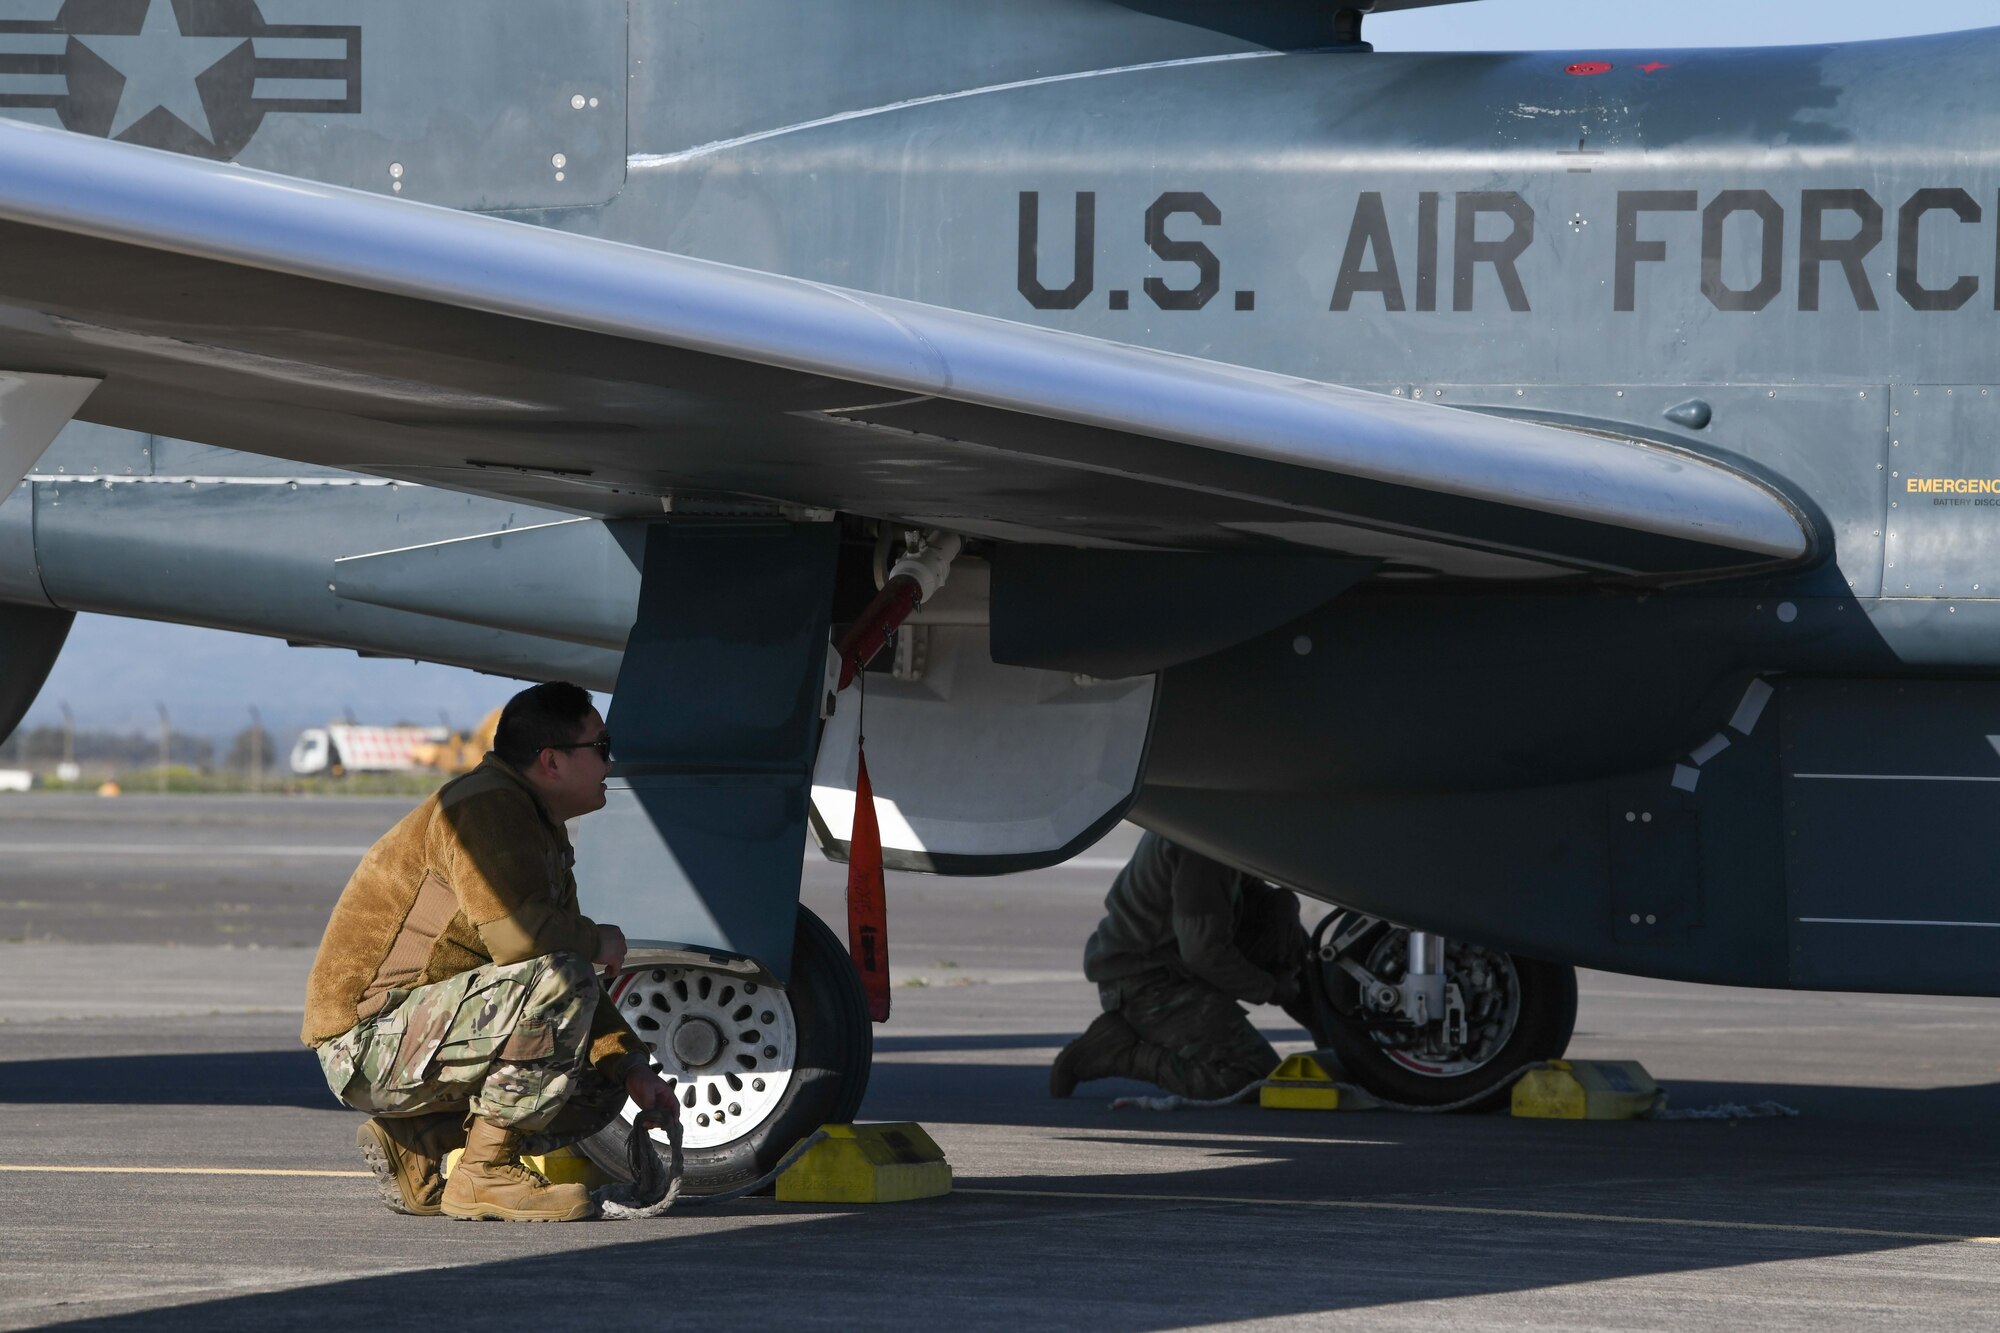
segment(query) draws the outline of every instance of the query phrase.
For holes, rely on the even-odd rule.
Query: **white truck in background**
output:
[[[289,767],[294,774],[305,776],[371,772],[409,772],[430,767],[414,753],[421,746],[434,746],[449,740],[452,732],[443,727],[331,724],[323,728],[310,728],[301,733],[290,754]]]

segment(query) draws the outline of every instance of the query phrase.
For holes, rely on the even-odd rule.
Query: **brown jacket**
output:
[[[511,963],[561,951],[594,958],[599,946],[597,924],[579,913],[571,844],[538,795],[508,764],[489,752],[478,768],[445,784],[375,843],[363,858],[334,907],[309,976],[302,1039],[314,1047],[380,1012],[391,990],[411,990],[490,963]],[[601,996],[592,1024],[589,1060],[599,1072],[617,1081],[640,1066],[648,1053],[607,996]]]

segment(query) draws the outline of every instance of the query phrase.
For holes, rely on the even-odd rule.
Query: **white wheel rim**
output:
[[[612,992],[620,1011],[652,1053],[667,1079],[677,1080],[685,1149],[709,1148],[732,1142],[753,1131],[775,1112],[793,1077],[797,1047],[796,1025],[788,998],[781,989],[690,966],[639,969],[623,975]],[[628,1122],[637,1112],[628,1100],[625,1115]],[[653,1137],[664,1144],[666,1135],[656,1130]]]

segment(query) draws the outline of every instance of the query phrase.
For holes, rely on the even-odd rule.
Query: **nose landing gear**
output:
[[[1317,1018],[1314,1037],[1335,1051],[1354,1080],[1384,1100],[1431,1107],[1466,1102],[1465,1110],[1488,1110],[1507,1098],[1513,1074],[1526,1064],[1562,1056],[1573,1031],[1577,1003],[1575,969],[1403,927],[1343,908],[1329,915],[1315,930],[1304,976]]]

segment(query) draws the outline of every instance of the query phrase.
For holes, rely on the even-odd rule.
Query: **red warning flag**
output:
[[[854,817],[849,850],[849,871],[847,893],[850,952],[864,987],[871,1019],[878,1024],[888,1020],[891,1002],[887,940],[885,887],[881,841],[864,753],[858,746]]]

